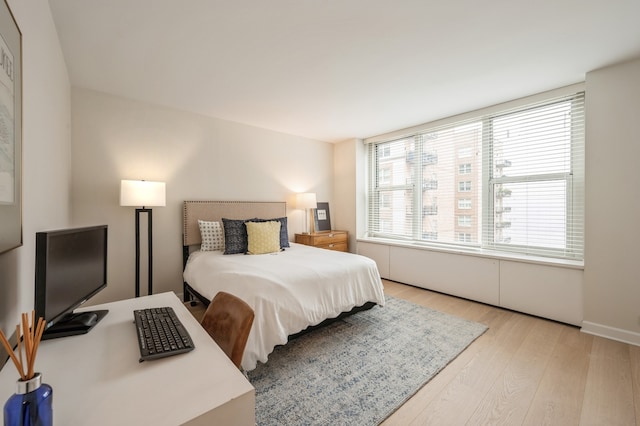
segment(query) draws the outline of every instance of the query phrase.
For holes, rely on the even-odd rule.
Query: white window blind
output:
[[[583,259],[584,238],[584,93],[580,92],[528,105],[430,129],[426,127],[414,134],[395,139],[379,141],[369,144],[368,211],[368,236],[408,240],[446,246],[456,245],[474,249],[506,251],[568,259]]]

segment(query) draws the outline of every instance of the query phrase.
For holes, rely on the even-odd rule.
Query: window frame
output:
[[[540,98],[538,102],[495,111],[487,115],[480,114],[458,121],[451,119],[444,125],[422,126],[416,133],[386,138],[380,136],[364,142],[376,146],[382,143],[414,139],[414,157],[421,161],[423,152],[429,152],[425,142],[429,135],[448,128],[479,122],[484,126],[489,122],[497,118],[524,111],[528,108],[540,108],[556,102],[580,102],[579,130],[576,135],[572,127],[570,145],[571,169],[565,173],[547,173],[513,176],[493,176],[496,159],[491,157],[492,150],[491,131],[483,131],[482,146],[482,159],[479,167],[480,177],[477,181],[478,188],[472,191],[474,179],[456,178],[456,184],[453,196],[456,207],[463,211],[456,215],[455,222],[467,208],[460,207],[459,195],[479,191],[481,195],[481,207],[478,212],[477,221],[481,224],[475,249],[516,253],[524,255],[536,255],[568,260],[584,260],[584,152],[585,146],[584,125],[584,89],[571,91],[560,98]],[[496,240],[496,235],[489,231],[495,224],[494,190],[502,184],[526,182],[532,183],[546,181],[560,181],[565,183],[565,200],[566,216],[564,224],[566,247],[556,250],[550,247],[542,246],[539,250],[535,247],[515,245]],[[413,220],[412,235],[399,236],[376,232],[369,223],[375,219],[369,210],[373,207],[367,202],[367,237],[383,237],[429,245],[433,247],[450,248],[456,244],[423,238],[424,235],[432,233],[427,229],[423,230],[419,220]],[[387,190],[403,190],[411,192],[413,213],[414,217],[423,217],[424,209],[430,206],[422,206],[424,188],[420,189],[411,182],[420,182],[424,185],[423,167],[416,167],[417,171],[408,184],[383,188]],[[371,154],[377,149],[369,150],[369,176],[367,196],[371,197],[376,191],[370,183],[375,182],[375,160]],[[465,177],[472,173],[473,166],[469,167],[465,163],[454,165],[453,176]],[[456,159],[467,158],[474,150],[462,146],[457,148],[454,155]],[[576,208],[582,210],[576,215]],[[463,244],[467,249],[469,244]]]

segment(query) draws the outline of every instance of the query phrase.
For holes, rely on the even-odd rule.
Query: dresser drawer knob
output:
[[[335,237],[334,236],[334,234],[330,233],[328,236],[331,238]]]
[[[334,247],[334,244],[329,244],[329,247],[332,248]]]

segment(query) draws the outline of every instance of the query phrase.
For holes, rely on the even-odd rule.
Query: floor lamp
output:
[[[317,208],[316,193],[300,193],[296,195],[296,207],[300,209],[305,209],[305,230],[304,234],[310,234],[309,219],[309,209],[313,209]]]
[[[148,218],[148,228],[147,232],[148,240],[148,294],[151,295],[153,291],[152,280],[152,209],[147,207],[166,206],[166,200],[165,183],[140,180],[121,180],[120,205],[140,207],[135,209],[135,234],[136,266],[135,297],[140,297],[140,213],[146,213]]]

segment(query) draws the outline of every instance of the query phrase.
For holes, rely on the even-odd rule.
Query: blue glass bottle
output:
[[[42,383],[42,377],[41,373],[35,373],[33,378],[25,381],[21,380],[17,380],[17,392],[7,400],[4,406],[4,426],[52,426],[53,422],[52,401],[52,388],[47,384]]]

